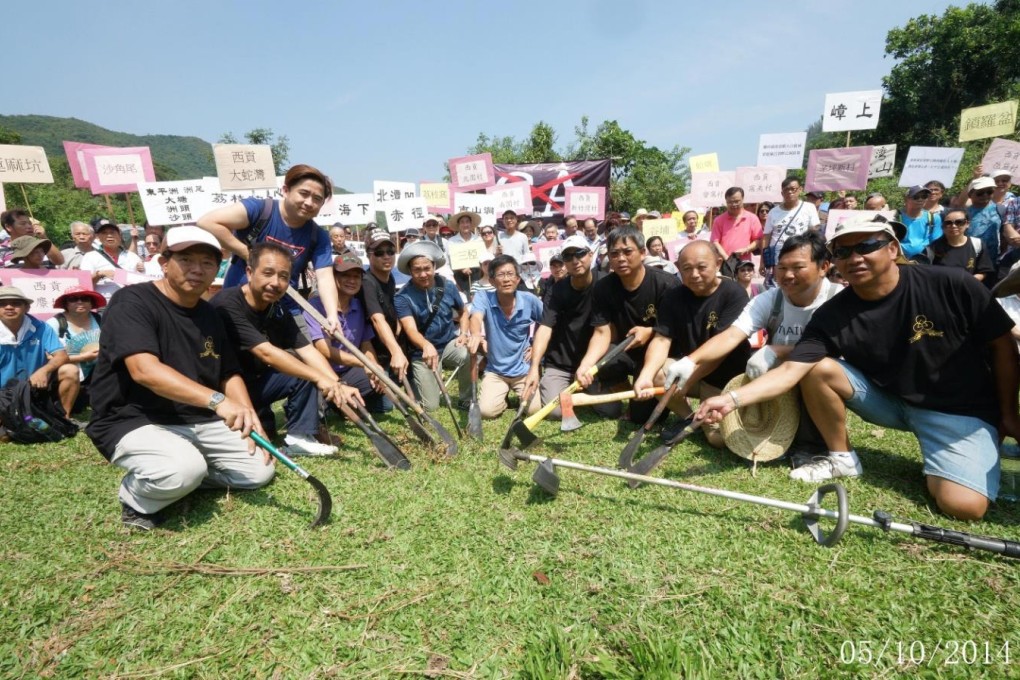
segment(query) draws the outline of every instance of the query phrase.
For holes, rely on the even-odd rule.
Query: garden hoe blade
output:
[[[518,459],[526,459],[521,451],[512,446],[513,429],[515,424],[519,424],[523,414],[528,405],[522,401],[518,408],[514,418],[503,439],[498,449],[498,454],[501,464],[511,470],[516,470]]]
[[[429,426],[437,433],[445,446],[446,455],[450,457],[456,456],[458,452],[458,446],[457,442],[445,427],[443,426],[433,417],[416,401],[411,401],[414,405],[413,410],[417,415],[420,422]],[[403,379],[403,385],[405,389],[409,394],[413,394],[406,373]]]
[[[679,385],[675,383],[663,394],[655,408],[645,423],[632,437],[620,455],[617,466],[621,469],[625,470],[629,469],[633,463],[633,457],[638,450],[646,434],[654,425],[678,389]]]
[[[369,427],[393,447],[400,455],[406,458],[406,454],[402,450],[398,444],[387,434],[375,420],[365,406],[356,403],[355,407],[361,417],[365,420]],[[410,462],[408,459],[407,467],[397,466],[400,469],[410,469]]]
[[[403,453],[390,442],[367,425],[363,416],[367,413],[359,403],[358,408],[362,415],[358,414],[347,405],[343,406],[341,410],[345,416],[355,424],[367,437],[378,455],[388,467],[406,470],[411,468],[410,462]]]
[[[473,354],[471,357],[471,390],[467,429],[467,434],[479,442],[483,441],[482,418],[480,408],[477,397],[477,378],[478,368],[477,355]]]
[[[408,410],[401,400],[388,394],[391,398],[391,402],[400,412],[408,425],[414,434],[421,442],[431,446],[436,444],[436,440],[423,426],[412,412]]]
[[[702,424],[693,413],[684,420],[685,425],[681,432],[665,444],[658,447],[629,467],[628,471],[636,475],[645,476],[668,456],[674,446],[680,443],[696,430]],[[632,478],[628,483],[631,489],[636,489],[642,482]]]
[[[537,465],[532,476],[532,481],[547,493],[552,496],[556,496],[558,492],[560,481],[551,458],[547,458]]]
[[[280,451],[266,439],[256,432],[252,431],[249,436],[261,447],[286,466],[306,480],[315,490],[318,500],[318,506],[316,514],[309,527],[315,527],[324,524],[330,516],[332,508],[332,501],[330,493],[321,482]]]
[[[463,438],[463,432],[462,432],[448,391],[443,381],[441,372],[437,366],[432,371],[437,381],[443,398],[447,406],[457,433],[459,439]]]

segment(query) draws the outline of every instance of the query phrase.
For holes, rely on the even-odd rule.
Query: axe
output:
[[[633,389],[614,393],[593,395],[584,393],[572,394],[564,392],[560,394],[560,405],[562,417],[560,431],[567,432],[578,429],[584,425],[574,413],[574,406],[584,406],[616,402],[634,398]],[[659,396],[664,392],[664,388],[660,386],[653,389],[653,396]]]

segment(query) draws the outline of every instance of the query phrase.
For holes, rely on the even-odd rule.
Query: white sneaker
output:
[[[823,456],[816,456],[813,461],[791,471],[788,476],[793,480],[815,483],[841,477],[855,477],[862,474],[862,466],[856,452],[836,454],[830,454]]]
[[[293,457],[306,456],[328,456],[337,453],[337,447],[317,442],[313,438],[304,436],[288,434],[285,438],[285,443],[288,454]]]

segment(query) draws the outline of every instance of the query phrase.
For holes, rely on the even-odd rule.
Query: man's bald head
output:
[[[681,251],[677,260],[683,262],[685,257],[689,259],[700,259],[704,258],[720,260],[719,255],[714,246],[709,241],[697,240],[686,245]]]

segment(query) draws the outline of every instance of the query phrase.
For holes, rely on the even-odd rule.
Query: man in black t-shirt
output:
[[[161,260],[165,278],[158,281],[125,287],[114,295],[104,317],[100,340],[100,352],[91,387],[92,416],[86,432],[102,455],[127,471],[119,491],[124,525],[148,531],[160,523],[159,511],[202,485],[246,489],[262,487],[274,476],[269,454],[254,458],[255,445],[247,436],[252,429],[263,433],[243,380],[237,358],[218,314],[202,297],[216,275],[222,255],[214,236],[196,227],[181,226],[168,231]]]
[[[544,307],[543,317],[534,334],[530,370],[525,383],[526,393],[530,394],[537,386],[543,404],[554,400],[572,381],[594,331],[590,323],[594,285],[606,275],[592,268],[593,250],[580,234],[564,240],[561,256],[569,274],[551,286],[548,302]],[[593,411],[606,418],[618,418],[622,408],[619,403],[593,406]],[[561,413],[558,406],[548,417],[560,420]],[[592,384],[586,391],[596,394],[597,384]],[[540,374],[540,368],[544,363],[544,371]]]
[[[238,287],[223,289],[211,302],[220,314],[232,345],[237,349],[248,393],[257,408],[271,407],[274,402],[286,398],[285,411],[288,431],[285,440],[289,454],[320,456],[336,453],[336,446],[315,440],[320,430],[320,409],[318,394],[340,407],[350,399],[362,400],[357,390],[343,385],[323,355],[319,353],[300,329],[293,316],[279,304],[289,286],[293,256],[289,250],[278,244],[268,241],[254,244],[250,250],[246,272],[247,282]]]
[[[664,384],[670,372],[665,366],[669,357],[685,357],[710,339],[727,329],[738,317],[748,302],[747,294],[738,283],[719,276],[722,259],[710,242],[694,240],[682,249],[678,261],[683,286],[669,291],[665,296],[655,329],[655,335],[649,344],[642,370],[634,385],[635,394],[641,399],[651,398],[653,386]],[[719,361],[708,362],[696,371],[670,402],[669,408],[685,419],[691,413],[685,397],[689,395],[702,399],[718,395],[729,380],[744,371],[750,352],[750,345],[745,340]],[[711,446],[722,448],[724,442],[718,426],[707,426],[704,431]],[[670,440],[678,431],[664,430],[662,437]]]
[[[397,338],[399,333],[399,320],[396,313],[393,301],[396,291],[396,283],[391,273],[396,261],[396,247],[387,231],[376,229],[366,239],[366,252],[369,259],[369,270],[363,278],[361,294],[366,314],[375,332],[375,336],[372,340],[373,348],[381,365],[388,365],[391,373],[398,381],[402,381],[409,366],[408,360]]]
[[[607,238],[607,258],[612,272],[595,283],[590,324],[595,330],[576,372],[576,378],[585,388],[594,381],[587,373],[608,350],[613,342],[618,342],[625,336],[632,335],[635,339],[624,354],[599,371],[599,379],[606,386],[616,381],[637,376],[643,364],[648,343],[652,339],[666,292],[680,285],[675,276],[642,264],[645,252],[643,234],[633,226],[615,228]],[[644,423],[650,415],[655,403],[632,400],[628,406],[631,421]]]
[[[829,243],[837,266],[850,285],[815,312],[785,363],[742,388],[705,402],[698,413],[714,423],[736,407],[773,398],[800,382],[803,399],[829,450],[829,454],[791,472],[791,478],[813,482],[861,473],[861,464],[850,443],[846,422],[847,407],[870,423],[912,432],[919,440],[928,490],[944,513],[962,520],[981,519],[997,493],[999,481],[998,437],[1020,435],[1018,396],[1020,377],[1017,349],[1010,335],[1013,323],[980,282],[967,273],[950,268],[905,264],[893,229],[903,227],[879,218],[852,220],[837,227]]]

